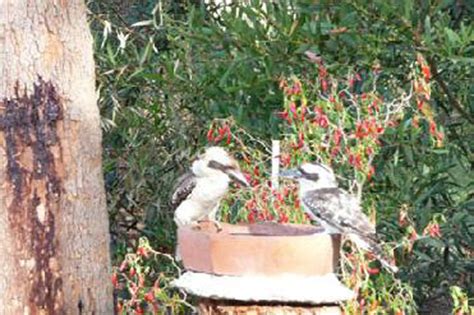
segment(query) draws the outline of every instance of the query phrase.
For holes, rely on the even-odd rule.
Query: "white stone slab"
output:
[[[336,303],[354,298],[356,294],[341,283],[334,274],[330,274],[322,276],[317,276],[307,277],[299,275],[287,274],[275,277],[261,276],[244,276],[240,277],[232,276],[222,276],[193,272],[187,272],[178,279],[173,281],[173,285],[182,289],[191,294],[202,297],[216,299],[222,299],[246,301],[251,301],[288,302],[314,304],[329,304]]]

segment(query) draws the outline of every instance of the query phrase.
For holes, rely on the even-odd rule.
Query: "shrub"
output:
[[[90,2],[95,40],[100,103],[105,133],[105,169],[112,228],[120,245],[129,238],[132,231],[149,236],[153,244],[170,253],[174,243],[174,228],[167,200],[172,181],[183,171],[191,157],[205,143],[207,129],[215,117],[227,120],[232,132],[244,140],[243,152],[264,152],[269,140],[286,128],[274,111],[280,111],[284,95],[278,86],[282,78],[315,79],[314,65],[306,61],[306,50],[324,56],[327,73],[344,78],[348,72],[358,73],[362,80],[354,88],[357,95],[368,86],[374,73],[378,75],[378,94],[390,100],[402,90],[410,90],[406,74],[411,72],[418,52],[426,57],[418,76],[429,71],[429,100],[417,85],[414,111],[401,118],[397,128],[386,130],[380,139],[382,146],[371,162],[375,172],[366,188],[365,208],[377,210],[378,230],[390,241],[407,240],[400,254],[400,264],[407,266],[399,278],[411,286],[419,309],[425,309],[433,298],[451,299],[450,287],[457,286],[465,290],[467,296],[472,296],[473,247],[472,158],[473,120],[472,90],[473,8],[469,2],[448,1],[422,4],[409,0],[394,3],[378,0],[369,4],[356,0],[335,4],[323,1],[316,3],[300,0],[264,5],[265,1],[250,1],[232,5],[218,15],[215,6],[182,1],[146,1],[139,4],[117,3],[112,1]],[[257,153],[248,171],[264,173],[268,162],[264,154]],[[249,219],[239,210],[243,205],[238,202],[224,211],[225,218],[240,220]],[[412,244],[409,236],[421,234],[428,225],[426,233],[436,235],[438,225],[442,238],[424,238]],[[287,195],[289,209],[294,201],[290,190]],[[292,220],[305,220],[295,212]],[[401,218],[411,224],[400,227]],[[435,123],[434,135],[428,132]],[[215,132],[223,126],[215,123]]]

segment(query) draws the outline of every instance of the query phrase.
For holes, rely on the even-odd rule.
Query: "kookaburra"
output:
[[[280,173],[280,176],[298,180],[299,184],[299,197],[304,210],[307,213],[311,220],[319,222],[324,229],[326,233],[347,235],[357,246],[365,250],[372,252],[377,259],[381,262],[383,266],[393,272],[397,272],[398,268],[386,260],[383,256],[383,252],[377,242],[375,227],[368,218],[362,211],[358,199],[344,190],[339,188],[333,170],[329,167],[322,164],[314,163],[306,163],[295,169],[285,170]]]
[[[178,227],[183,225],[194,224],[202,220],[208,220],[213,222],[219,227],[216,220],[216,216],[220,201],[228,191],[229,183],[233,181],[245,186],[249,185],[245,177],[241,172],[237,162],[221,147],[209,147],[197,160],[192,163],[191,171],[178,179],[176,188],[172,196],[171,201],[172,206],[177,206],[174,215],[174,220]]]

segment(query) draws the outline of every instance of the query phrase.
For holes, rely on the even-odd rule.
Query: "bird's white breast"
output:
[[[215,200],[220,200],[225,194],[228,188],[229,180],[227,176],[213,176],[215,177],[197,178],[196,186],[192,193],[190,197],[205,203],[209,202],[213,203]]]
[[[190,195],[175,211],[175,220],[179,226],[187,224],[208,218],[211,215],[215,215],[220,201],[227,191],[229,183],[227,176],[215,176],[211,178],[197,178],[195,187]]]

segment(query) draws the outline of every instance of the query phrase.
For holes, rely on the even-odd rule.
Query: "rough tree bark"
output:
[[[40,1],[18,0],[0,0],[0,256],[0,314],[113,314],[112,291],[110,277],[109,234],[101,166],[101,132],[95,85],[92,39],[86,19],[86,8],[83,0],[44,0]]]

